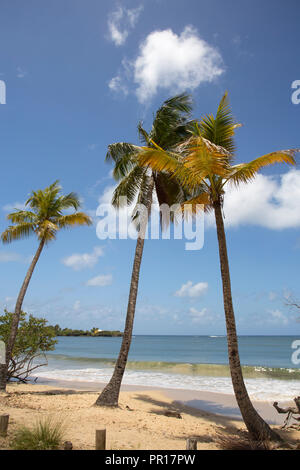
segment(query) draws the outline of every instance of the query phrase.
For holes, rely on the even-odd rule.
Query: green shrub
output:
[[[61,422],[54,422],[49,418],[43,421],[39,420],[33,428],[23,427],[18,430],[12,442],[11,443],[11,447],[15,450],[54,450],[59,448],[62,444],[64,431],[63,426]]]

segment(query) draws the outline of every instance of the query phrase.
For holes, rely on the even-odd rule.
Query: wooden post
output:
[[[197,439],[193,438],[188,438],[186,442],[186,449],[189,450],[197,450]]]
[[[9,415],[7,414],[2,414],[4,415],[0,415],[0,435],[4,437],[8,436],[7,435],[7,432],[9,420]]]
[[[105,450],[106,448],[106,429],[101,429],[103,430],[96,430],[96,450]]]

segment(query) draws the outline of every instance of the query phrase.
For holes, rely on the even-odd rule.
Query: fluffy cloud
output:
[[[196,309],[193,307],[192,306],[189,310],[191,316],[195,318],[202,318],[208,312],[207,308],[204,308],[201,310],[200,311]]]
[[[11,212],[15,210],[15,209],[20,210],[25,210],[26,208],[25,203],[16,202],[12,204],[7,204],[2,207],[3,211],[7,212]]]
[[[233,227],[251,225],[263,227],[276,230],[300,227],[300,170],[293,169],[278,177],[258,174],[253,182],[246,184],[242,184],[238,189],[230,185],[227,189],[224,205],[225,223],[227,227]],[[207,225],[210,226],[214,224],[213,215],[206,216]]]
[[[224,70],[222,58],[219,52],[215,48],[199,37],[197,32],[192,26],[187,26],[179,36],[170,29],[159,31],[154,31],[147,36],[144,42],[140,45],[138,57],[134,61],[127,63],[125,68],[123,62],[123,73],[128,76],[129,68],[137,87],[136,92],[139,102],[144,103],[155,95],[159,89],[164,89],[174,93],[189,89],[193,90],[203,83],[212,81],[222,74]],[[124,87],[121,73],[116,77],[114,77],[110,83],[110,87],[121,92]]]
[[[201,282],[193,285],[193,281],[188,281],[187,283],[182,285],[180,289],[176,291],[174,295],[178,297],[188,297],[193,298],[198,297],[206,293],[206,292],[208,288],[208,283],[204,282]]]
[[[28,263],[32,260],[32,256],[25,257],[25,256],[19,254],[14,252],[10,252],[0,251],[0,263],[11,262],[19,262],[27,264]]]
[[[79,311],[81,306],[81,304],[80,300],[76,300],[74,303],[73,308],[75,311]]]
[[[110,274],[108,275],[100,275],[93,278],[87,281],[86,284],[88,286],[94,286],[103,287],[111,284],[112,282],[112,275]]]
[[[280,310],[276,309],[277,310],[270,310],[268,311],[269,315],[269,321],[286,325],[289,321],[288,319]]]
[[[128,36],[131,29],[133,29],[136,23],[143,8],[144,7],[140,6],[134,9],[127,9],[119,5],[116,10],[110,13],[108,20],[108,27],[110,39],[113,41],[116,46],[120,46],[124,44]]]
[[[103,256],[103,249],[100,247],[95,247],[92,252],[93,253],[73,254],[68,257],[65,257],[62,261],[62,263],[66,266],[70,267],[76,271],[78,271],[87,268],[91,268],[97,264],[99,257]]]

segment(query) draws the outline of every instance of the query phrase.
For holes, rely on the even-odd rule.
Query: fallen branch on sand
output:
[[[296,405],[296,407],[294,407],[282,408],[278,406],[278,402],[274,402],[273,405],[279,414],[287,414],[287,416],[282,427],[282,429],[288,428],[291,429],[295,429],[300,430],[300,396],[294,398],[294,401]],[[293,419],[299,422],[299,424],[293,424],[289,426],[290,420]]]

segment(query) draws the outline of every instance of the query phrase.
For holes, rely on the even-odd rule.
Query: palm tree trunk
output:
[[[224,306],[226,323],[229,361],[232,382],[235,395],[239,408],[246,426],[252,438],[257,441],[266,440],[270,440],[281,441],[280,436],[274,431],[268,425],[257,412],[253,406],[248,394],[243,378],[242,370],[239,357],[238,342],[232,299],[230,275],[225,233],[221,205],[221,201],[219,200],[214,203],[214,208],[217,232],[219,248],[220,263],[223,291]]]
[[[30,265],[23,283],[21,288],[16,302],[15,311],[12,320],[10,331],[10,335],[6,345],[6,364],[0,365],[0,391],[6,391],[7,373],[9,363],[11,359],[17,333],[23,301],[30,281],[35,267],[39,258],[46,241],[42,240]]]
[[[105,387],[97,399],[95,405],[100,406],[118,406],[119,397],[121,385],[127,362],[132,338],[133,327],[138,289],[141,262],[143,253],[144,243],[144,239],[146,231],[148,218],[152,201],[152,196],[154,185],[153,177],[151,177],[148,191],[146,207],[147,211],[146,217],[141,224],[139,235],[137,240],[130,286],[128,305],[124,332],[121,346],[118,358],[116,362],[113,374],[109,382]]]

